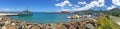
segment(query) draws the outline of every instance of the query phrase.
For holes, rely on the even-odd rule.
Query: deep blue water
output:
[[[67,19],[67,17],[73,15],[71,14],[50,14],[46,13],[34,12],[32,16],[11,16],[11,18],[13,18],[24,21],[37,23],[59,23],[64,22],[62,23],[72,21],[72,19]]]

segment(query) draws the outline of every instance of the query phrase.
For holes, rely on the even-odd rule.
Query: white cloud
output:
[[[65,11],[72,12],[74,10],[67,8],[61,8],[61,11]]]
[[[120,0],[112,0],[112,3],[115,5],[120,6]]]
[[[67,5],[70,6],[72,6],[72,4]]]
[[[0,11],[12,11],[10,9],[6,8],[0,8]]]
[[[74,5],[74,7],[81,7],[78,5]]]
[[[113,5],[109,7],[108,6],[107,10],[110,10],[117,7]]]
[[[61,11],[71,11],[71,9],[67,9],[70,7],[66,8],[65,6],[74,6],[67,0],[64,1],[56,4],[55,5],[55,6],[59,6],[61,9]]]
[[[104,2],[106,1],[103,0],[98,0],[98,5],[99,3],[98,7],[103,7],[104,6]]]
[[[78,4],[88,4],[85,2],[78,2]]]
[[[58,6],[63,7],[69,5],[67,6],[72,6],[72,4],[69,4],[71,3],[67,0],[64,1],[60,3],[55,4],[55,6]]]
[[[62,9],[62,11],[70,11],[70,9]]]
[[[86,10],[96,7],[103,7],[104,5],[104,0],[100,0],[96,1],[93,1],[89,4],[87,4],[83,7],[79,8],[74,8],[75,11],[79,11]]]
[[[84,7],[80,7],[79,5],[72,4],[67,0],[64,1],[60,3],[55,4],[55,6],[61,6],[59,7],[64,8],[64,6],[72,6],[72,9],[75,11],[79,11],[86,10],[96,7],[104,7],[105,5],[104,4],[104,0],[100,0],[96,1],[96,0],[93,1],[88,4],[85,2],[78,2],[78,4],[85,4],[85,6]],[[64,9],[61,10],[65,10],[69,11],[70,10]]]

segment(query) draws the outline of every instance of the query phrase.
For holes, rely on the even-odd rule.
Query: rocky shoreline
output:
[[[26,22],[18,20],[15,20],[10,18],[6,16],[0,16],[0,29],[97,29],[97,22],[94,20],[89,20],[77,21],[65,23],[51,24],[46,24],[32,23]]]

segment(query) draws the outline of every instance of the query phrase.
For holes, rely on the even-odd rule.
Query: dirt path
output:
[[[110,17],[114,22],[115,20],[115,24],[116,22],[119,26],[120,24],[120,18],[114,16],[110,16]]]

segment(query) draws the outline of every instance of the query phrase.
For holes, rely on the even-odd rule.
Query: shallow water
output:
[[[11,16],[11,18],[14,18],[18,20],[21,20],[29,22],[42,23],[60,23],[63,22],[61,23],[72,21],[72,19],[67,19],[67,17],[73,15],[71,14],[50,14],[46,13],[34,12],[32,16]]]

